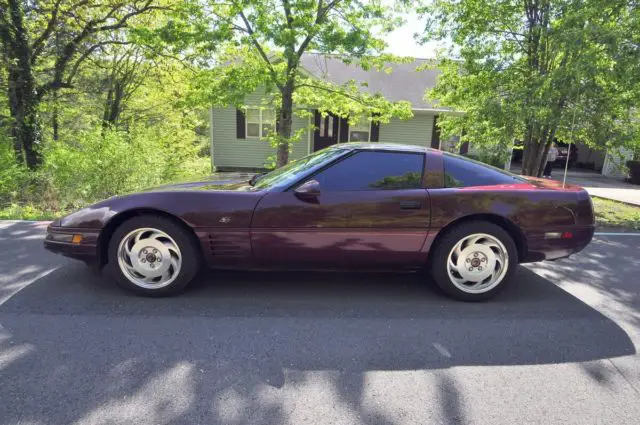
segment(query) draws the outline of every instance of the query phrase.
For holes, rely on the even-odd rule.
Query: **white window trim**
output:
[[[369,121],[369,125],[368,136],[367,142],[371,142],[371,136],[372,130],[371,132],[372,127],[372,123],[373,122]],[[352,128],[353,128],[350,124],[348,127],[348,142],[351,142],[351,136]]]
[[[263,124],[269,124],[262,119],[264,108],[247,108],[245,111],[245,138],[248,139],[257,140],[265,138],[267,136],[262,134],[263,128]],[[259,136],[250,136],[248,130],[248,126],[249,122],[248,118],[249,114],[249,110],[257,110],[259,113],[259,123],[258,121],[259,129]],[[271,123],[275,129],[276,124],[275,115],[275,111],[268,109],[267,112],[273,113],[274,119]],[[256,122],[251,122],[254,124]]]

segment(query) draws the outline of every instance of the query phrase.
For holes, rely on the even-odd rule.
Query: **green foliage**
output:
[[[365,2],[357,0],[330,1],[314,0],[246,0],[223,3],[215,1],[192,0],[185,5],[181,24],[174,28],[175,37],[196,40],[196,35],[184,35],[185,29],[204,28],[209,38],[221,42],[216,46],[216,63],[210,69],[202,70],[193,82],[188,99],[194,105],[225,105],[245,106],[244,96],[263,88],[268,95],[264,101],[278,112],[277,136],[268,140],[277,147],[277,166],[287,163],[290,143],[295,141],[296,135],[291,134],[293,105],[312,107],[324,111],[328,110],[355,121],[362,116],[375,116],[385,123],[392,116],[408,117],[412,113],[406,101],[394,104],[379,96],[365,94],[353,80],[339,85],[322,80],[322,76],[310,76],[300,65],[302,55],[308,52],[336,55],[346,62],[358,62],[365,70],[374,67],[388,70],[388,62],[397,59],[388,54],[375,58],[385,47],[382,36],[396,27],[401,21],[389,3],[377,0]],[[195,50],[199,52],[206,43],[196,43]],[[297,114],[309,113],[298,108]]]
[[[80,207],[101,199],[169,182],[197,176],[202,177],[210,173],[210,163],[208,158],[198,158],[196,154],[197,144],[176,143],[176,138],[185,133],[172,132],[166,127],[146,127],[135,124],[128,132],[112,129],[104,131],[99,127],[78,133],[72,143],[63,142],[49,144],[44,153],[45,162],[38,172],[30,172],[20,166],[16,166],[7,149],[3,149],[0,156],[2,168],[0,192],[0,208],[10,207],[17,211],[27,211],[30,206],[45,211],[63,211]]]
[[[480,145],[511,144],[516,139],[525,141],[525,160],[528,156],[541,163],[531,163],[527,172],[535,172],[544,162],[546,156],[544,148],[556,137],[567,140],[575,133],[576,139],[595,147],[632,146],[637,138],[639,121],[636,106],[640,97],[640,52],[637,48],[640,37],[640,23],[638,9],[630,6],[626,0],[599,1],[546,0],[537,2],[517,0],[436,0],[420,10],[428,19],[425,39],[450,39],[455,45],[449,53],[453,59],[444,59],[439,66],[443,71],[436,87],[426,94],[444,106],[464,112],[464,116],[443,116],[441,122],[445,135],[458,132],[464,127],[467,139]]]
[[[5,207],[0,206],[0,220],[31,220],[35,221],[46,220],[52,220],[58,218],[67,211],[42,209],[42,207],[30,204],[25,205],[17,204],[10,204],[9,206]]]
[[[211,170],[206,111],[190,107],[182,101],[193,72],[184,58],[174,56],[166,44],[154,43],[143,35],[168,23],[180,3],[172,0],[136,0],[125,2],[108,0],[99,4],[52,0],[29,4],[19,1],[11,4],[13,9],[23,11],[25,27],[3,32],[12,23],[0,18],[1,48],[0,85],[0,216],[16,218],[41,218],[50,217],[107,197],[163,183],[209,174]],[[12,138],[7,136],[16,132],[20,109],[36,112],[39,138],[31,140],[38,159],[36,166],[25,167],[27,137]],[[11,89],[22,76],[36,88],[27,97]],[[24,63],[13,59],[21,54],[32,59]],[[14,145],[24,152],[19,157],[15,154]],[[15,63],[22,67],[16,74]],[[30,45],[21,43],[25,36]]]
[[[506,161],[505,155],[500,153],[486,152],[481,151],[480,153],[476,154],[471,154],[467,155],[468,158],[499,168],[504,169]]]
[[[66,190],[58,195],[69,204],[83,204],[91,200],[100,199],[173,180],[180,179],[195,173],[205,174],[209,166],[195,170],[186,168],[194,164],[186,161],[194,157],[194,148],[175,142],[175,134],[165,133],[163,128],[147,128],[137,125],[126,132],[110,129],[103,134],[100,129],[94,129],[81,135],[81,142],[75,147],[63,143],[52,145],[46,155],[45,172],[51,176],[54,186]]]

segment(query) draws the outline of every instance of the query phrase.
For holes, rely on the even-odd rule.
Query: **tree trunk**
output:
[[[110,105],[108,105],[107,116],[107,120],[108,124],[112,126],[116,125],[122,110],[122,100],[124,95],[124,91],[123,84],[116,80]]]
[[[530,139],[525,141],[524,152],[524,157],[522,170],[522,174],[527,176],[540,177],[544,170],[549,149],[552,142],[555,136],[556,128],[537,129],[534,125],[530,131],[527,131],[527,135]]]
[[[541,172],[540,164],[542,163],[542,168],[543,170],[545,161],[543,160],[542,153],[545,149],[541,145],[543,146],[545,138],[541,135],[545,132],[536,124],[531,124],[527,129],[523,156],[524,158],[523,163],[522,174],[529,176],[538,177]]]
[[[15,0],[8,1],[10,12],[10,17],[13,28],[13,36],[9,43],[5,43],[5,52],[7,56],[8,70],[8,89],[9,107],[12,119],[11,135],[14,139],[17,160],[21,162],[23,157],[29,169],[35,169],[42,162],[38,149],[41,138],[40,126],[37,113],[39,104],[31,61],[31,52],[23,18],[23,11],[20,4]]]
[[[547,160],[548,153],[551,145],[555,137],[556,129],[555,127],[546,133],[546,138],[543,142],[543,147],[541,163],[539,165],[538,173],[538,177],[540,177],[544,170]]]
[[[282,96],[282,104],[279,113],[277,125],[278,144],[277,149],[276,167],[282,167],[288,163],[289,151],[289,145],[291,136],[292,126],[293,100],[293,80],[286,83],[281,92]]]
[[[54,89],[53,94],[54,103],[53,101],[52,122],[52,127],[53,137],[54,142],[59,140],[59,117],[58,92]]]
[[[539,159],[537,155],[538,133],[538,126],[532,123],[529,123],[526,128],[524,144],[522,172],[523,175],[534,176],[537,174],[537,166]]]

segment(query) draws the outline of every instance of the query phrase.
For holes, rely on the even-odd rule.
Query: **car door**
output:
[[[424,165],[424,153],[360,150],[304,179],[285,192],[270,193],[261,200],[254,213],[252,228],[252,247],[255,260],[264,265],[334,267],[364,267],[368,268],[414,266],[422,261],[421,249],[427,236],[430,218],[428,193],[423,187]],[[320,193],[311,197],[302,197],[295,191],[310,180],[316,180]]]

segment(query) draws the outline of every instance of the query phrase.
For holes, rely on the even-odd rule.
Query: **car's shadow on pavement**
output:
[[[370,274],[212,272],[204,274],[180,297],[159,299],[140,298],[120,290],[104,276],[97,276],[81,264],[61,259],[59,268],[13,294],[0,308],[0,373],[6,377],[0,389],[2,423],[51,423],[136,424],[202,423],[231,424],[338,423],[331,418],[338,408],[352,415],[353,423],[390,425],[402,422],[389,419],[393,408],[382,403],[371,407],[362,401],[381,374],[391,371],[410,377],[406,388],[374,387],[380,396],[417,397],[415,403],[400,406],[418,406],[415,414],[429,424],[434,407],[423,398],[436,397],[442,423],[467,423],[461,387],[448,368],[469,365],[524,365],[578,362],[622,356],[636,352],[627,334],[613,321],[545,279],[522,267],[511,285],[494,301],[477,304],[456,302],[427,287],[418,275]],[[313,406],[329,406],[314,418],[305,416]]]
[[[65,266],[29,285],[0,307],[0,315],[25,313],[51,315],[94,316],[99,315],[122,318],[134,322],[140,317],[156,317],[182,336],[193,339],[191,345],[213,340],[222,354],[256,350],[279,364],[305,370],[332,369],[385,370],[447,367],[455,365],[502,365],[574,362],[616,357],[635,353],[634,346],[625,332],[609,318],[530,270],[520,267],[513,281],[495,300],[482,303],[463,303],[446,298],[419,274],[357,274],[302,272],[203,272],[181,296],[156,299],[139,297],[121,290],[104,275],[97,275],[82,265],[67,261]],[[201,318],[215,324],[215,328],[189,328],[185,318]],[[231,338],[232,334],[244,332],[252,338]],[[172,323],[169,318],[181,319]],[[322,356],[309,355],[322,352]]]

